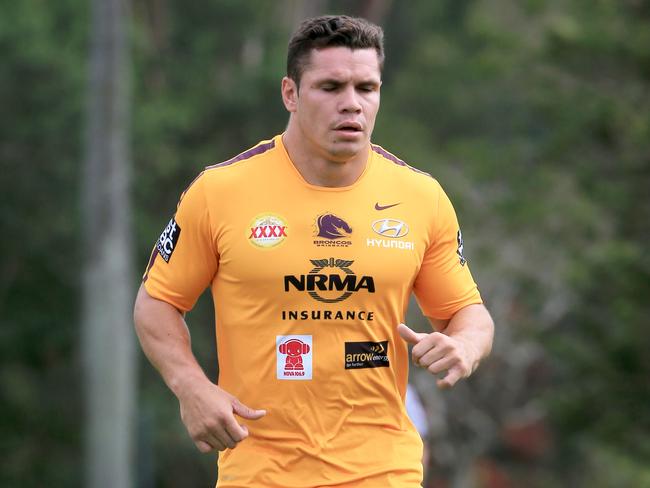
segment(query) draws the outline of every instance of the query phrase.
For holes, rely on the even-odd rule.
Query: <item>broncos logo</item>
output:
[[[352,233],[352,229],[347,222],[335,215],[331,214],[325,214],[318,217],[317,222],[317,236],[328,239],[337,239],[347,237]]]

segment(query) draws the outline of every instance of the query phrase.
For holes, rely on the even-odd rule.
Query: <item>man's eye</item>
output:
[[[332,91],[336,90],[336,86],[334,85],[323,85],[322,88],[325,91]]]

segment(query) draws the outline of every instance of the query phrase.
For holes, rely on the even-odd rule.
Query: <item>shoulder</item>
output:
[[[277,137],[271,139],[261,141],[250,148],[234,156],[227,160],[206,166],[199,176],[205,185],[219,184],[220,181],[227,182],[232,182],[233,179],[249,179],[253,177],[263,177],[260,173],[261,169],[269,166],[270,161],[278,160],[280,148],[278,148]]]
[[[263,179],[266,173],[260,169],[268,166],[269,159],[277,158],[277,150],[276,137],[269,140],[265,140],[225,161],[207,166],[195,177],[182,193],[179,202],[190,199],[195,201],[208,199],[209,195],[215,195],[224,196],[227,191],[238,191],[242,185],[254,179]]]
[[[206,166],[205,171],[220,170],[227,168],[233,168],[245,166],[246,164],[259,160],[261,156],[271,157],[277,149],[276,146],[276,138],[268,140],[263,140],[252,147],[225,161]]]
[[[398,184],[409,191],[413,191],[419,194],[421,193],[437,198],[442,189],[438,181],[432,175],[409,164],[394,154],[377,144],[370,144],[379,168],[379,173],[382,178],[394,184]]]

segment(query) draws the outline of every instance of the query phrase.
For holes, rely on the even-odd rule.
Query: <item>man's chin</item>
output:
[[[335,161],[344,162],[355,157],[368,148],[368,141],[337,141],[331,145],[328,151]]]

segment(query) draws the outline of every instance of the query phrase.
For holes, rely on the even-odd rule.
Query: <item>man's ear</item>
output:
[[[288,111],[292,113],[297,110],[298,96],[298,88],[294,80],[290,78],[285,76],[282,80],[281,87],[282,97],[285,107]]]

